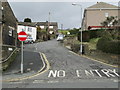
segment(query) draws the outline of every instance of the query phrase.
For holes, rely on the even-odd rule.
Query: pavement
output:
[[[40,70],[40,68],[41,68],[43,64],[42,65],[42,61],[40,57],[40,54],[36,52],[24,51],[24,64],[23,69],[24,67],[24,73],[22,74],[30,72],[38,72],[36,71]],[[21,68],[20,70],[21,64],[21,55],[20,52],[17,56],[17,57],[14,61],[14,63],[13,61],[7,70],[3,72],[3,75],[13,74],[17,74],[21,73]],[[33,59],[34,57],[34,61]],[[36,63],[37,62],[39,63]],[[40,67],[37,67],[38,66]]]
[[[17,81],[3,82],[3,88],[118,88],[120,73],[118,72],[118,68],[107,65],[103,63],[97,62],[88,58],[83,57],[75,54],[70,51],[62,45],[63,44],[55,40],[51,40],[49,41],[43,42],[25,45],[25,46],[24,50],[28,52],[31,51],[35,53],[37,54],[33,54],[32,53],[27,55],[29,59],[28,60],[24,59],[27,61],[30,59],[31,59],[28,65],[27,63],[26,66],[27,67],[32,62],[34,62],[35,64],[33,64],[33,69],[31,66],[31,71],[37,72],[38,69],[39,71],[40,64],[37,64],[40,59],[37,55],[38,52],[41,52],[46,64],[45,63],[46,69],[43,70],[43,72],[38,73],[35,75],[28,78],[22,79]],[[8,78],[5,76],[9,76],[11,75],[7,75],[3,76],[4,79]],[[14,77],[19,77],[16,75],[14,75]],[[28,74],[31,72],[25,74],[33,75],[32,74]],[[28,68],[24,69],[26,70]],[[33,55],[34,55],[36,56],[32,56]],[[37,56],[37,59],[35,59],[36,58]],[[33,61],[35,60],[35,62]],[[38,59],[39,58],[39,60]]]
[[[32,76],[40,72],[40,70],[45,68],[44,65],[44,61],[41,59],[43,59],[41,54],[40,52],[36,52],[34,49],[33,51],[34,47],[28,48],[30,47],[25,47],[28,45],[24,45],[24,56],[22,57],[24,57],[23,61],[24,59],[23,64],[23,73],[21,73],[21,55],[20,51],[19,53],[14,61],[15,62],[12,62],[7,70],[5,70],[2,74],[3,81],[8,81],[6,80],[10,81],[9,80],[15,81],[20,80],[16,78],[19,78]]]

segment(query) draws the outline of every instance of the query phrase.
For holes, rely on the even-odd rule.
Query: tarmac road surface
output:
[[[37,74],[36,76],[22,80],[15,81],[9,82],[3,82],[3,88],[118,88],[119,81],[118,79],[120,76],[118,70],[118,68],[112,67],[108,65],[91,60],[81,56],[79,56],[70,51],[66,48],[59,42],[55,40],[51,40],[49,41],[31,44],[26,44],[24,50],[26,51],[30,51],[36,53],[36,52],[40,52],[44,54],[44,56],[48,62],[47,62],[46,66],[47,64],[49,68],[45,69],[45,71],[41,74]],[[37,60],[33,66],[34,67],[39,67],[38,61]],[[34,61],[36,57],[34,57],[30,59]],[[8,76],[2,76],[6,78]],[[36,58],[41,58],[39,57],[38,57]],[[29,58],[29,55],[28,56]]]

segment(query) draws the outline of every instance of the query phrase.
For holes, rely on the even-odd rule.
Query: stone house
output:
[[[0,57],[0,60],[3,60],[7,58],[13,51],[17,45],[17,20],[8,2],[0,2],[0,47],[2,47],[1,51],[2,49],[2,57]]]

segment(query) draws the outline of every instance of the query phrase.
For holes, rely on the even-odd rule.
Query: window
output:
[[[44,29],[44,26],[40,26],[41,29]]]
[[[107,13],[105,13],[105,17],[108,17],[110,15]]]
[[[53,29],[53,26],[49,26],[50,29]]]
[[[9,31],[9,36],[13,36],[12,35],[13,30],[11,28]]]
[[[32,32],[32,28],[30,27],[28,27],[28,32]]]

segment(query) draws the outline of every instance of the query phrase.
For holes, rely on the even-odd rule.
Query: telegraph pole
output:
[[[48,32],[49,34],[49,30],[50,22],[50,13],[49,11],[48,23]]]
[[[48,22],[48,27],[47,34],[47,38],[50,39],[49,32],[50,20],[50,13],[49,11]]]

